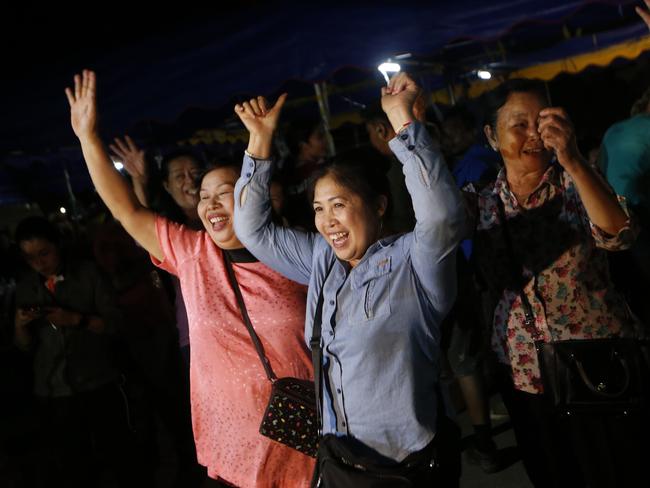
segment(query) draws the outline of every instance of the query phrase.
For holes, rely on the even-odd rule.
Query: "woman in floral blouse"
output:
[[[605,182],[587,163],[578,150],[573,127],[564,109],[548,107],[543,85],[529,80],[511,80],[491,94],[489,118],[484,130],[493,149],[501,154],[504,165],[495,181],[473,195],[476,199],[475,259],[491,290],[496,303],[492,325],[491,345],[507,379],[502,393],[510,414],[526,470],[535,487],[573,486],[631,486],[620,480],[623,473],[631,474],[635,460],[625,455],[624,463],[613,453],[614,443],[608,446],[602,421],[581,419],[559,420],[546,411],[543,400],[543,389],[534,342],[598,338],[619,334],[630,322],[625,303],[613,288],[609,277],[606,251],[622,250],[630,245],[634,237],[627,212]],[[534,322],[527,326],[519,293],[522,288],[532,307]],[[507,249],[507,234],[511,242],[512,254]]]

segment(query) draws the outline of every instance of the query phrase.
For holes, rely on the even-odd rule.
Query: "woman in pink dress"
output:
[[[195,231],[157,215],[141,205],[125,180],[115,169],[98,134],[95,92],[95,73],[85,70],[82,75],[76,75],[74,89],[65,89],[71,108],[72,127],[79,140],[92,179],[99,194],[116,219],[150,253],[155,264],[179,277],[188,315],[191,349],[190,368],[192,421],[199,462],[207,467],[209,476],[236,487],[276,488],[307,487],[313,468],[313,460],[297,451],[260,435],[258,431],[271,388],[242,319],[233,290],[229,284],[224,263],[224,252],[230,256],[249,315],[276,376],[311,379],[311,362],[303,341],[306,288],[283,277],[256,260],[243,247],[234,232],[232,222],[234,202],[233,192],[239,173],[236,167],[220,166],[207,171],[201,179],[198,213],[205,230]]]

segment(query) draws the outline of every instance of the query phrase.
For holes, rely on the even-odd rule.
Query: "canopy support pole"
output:
[[[330,113],[326,82],[322,82],[318,83],[313,83],[321,117],[328,149],[328,154],[331,158],[336,155],[336,150],[333,138],[330,131]]]
[[[455,106],[457,102],[455,94],[454,87],[453,83],[449,82],[447,85],[447,89],[450,102],[450,105]]]
[[[551,96],[551,93],[548,81],[545,80],[544,83],[545,90],[548,103],[552,106],[553,104]]]
[[[71,208],[71,215],[74,220],[78,217],[77,212],[77,202],[72,188],[70,176],[67,167],[68,166],[63,162],[63,170]]]

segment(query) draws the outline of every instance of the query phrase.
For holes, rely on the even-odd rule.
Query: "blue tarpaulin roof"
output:
[[[48,161],[76,160],[71,154],[59,152],[59,148],[77,144],[68,123],[68,109],[62,87],[70,84],[73,73],[87,66],[98,71],[102,130],[108,136],[118,135],[146,121],[156,121],[158,125],[183,123],[194,129],[204,121],[200,119],[201,110],[210,110],[223,116],[230,114],[234,99],[250,94],[271,94],[286,86],[300,86],[292,80],[308,82],[335,79],[344,80],[351,67],[374,72],[378,63],[396,54],[407,53],[449,67],[451,74],[494,59],[497,43],[510,62],[524,65],[591,49],[594,45],[592,34],[597,33],[602,43],[641,35],[645,29],[634,12],[635,1],[500,0],[489,2],[457,0],[409,6],[405,3],[315,6],[309,3],[257,6],[257,12],[232,12],[220,18],[198,17],[174,30],[115,49],[76,56],[70,53],[60,60],[46,61],[40,77],[5,81],[3,116],[0,122],[0,154],[4,153],[3,163],[10,169],[26,167],[36,158]],[[0,173],[0,204],[19,199],[15,192],[1,192],[8,179]],[[193,119],[187,114],[198,114],[199,120]],[[312,87],[306,84],[304,94]],[[20,93],[28,95],[27,103]]]

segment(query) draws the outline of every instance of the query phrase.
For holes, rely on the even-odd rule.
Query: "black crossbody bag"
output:
[[[318,423],[313,381],[291,377],[277,378],[271,367],[270,363],[264,353],[263,346],[251,323],[228,253],[223,252],[226,269],[231,286],[235,294],[243,320],[268,379],[272,385],[270,397],[260,425],[259,432],[266,437],[290,447],[311,457],[315,457],[318,446]]]
[[[432,442],[423,449],[410,455],[401,462],[388,465],[380,463],[376,458],[370,455],[361,455],[346,438],[328,434],[320,438],[316,465],[311,488],[402,488],[424,486],[457,487],[460,476],[460,430],[456,424],[446,416],[440,388],[436,385],[438,415],[436,436]],[[322,284],[314,320],[310,345],[314,370],[315,388],[319,433],[322,434],[322,351],[321,342],[323,295],[325,283],[336,260],[330,264]]]
[[[567,340],[549,342],[537,341],[535,343],[545,394],[551,409],[556,413],[563,416],[584,414],[628,415],[648,411],[650,392],[648,358],[648,341],[630,337],[613,336],[608,338]],[[533,309],[523,289],[521,274],[523,267],[516,260],[503,204],[499,197],[498,206],[507,252],[511,262],[510,272],[518,285],[516,290],[522,303],[526,326],[533,327],[535,322]]]

